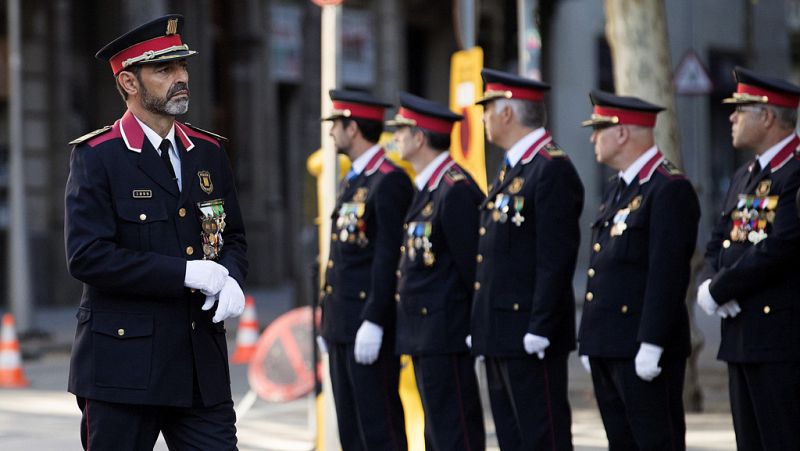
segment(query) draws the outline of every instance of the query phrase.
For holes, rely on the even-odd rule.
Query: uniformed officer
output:
[[[224,319],[240,314],[245,306],[242,288],[247,272],[245,235],[231,168],[220,137],[176,121],[175,116],[188,111],[189,91],[186,59],[196,53],[182,42],[183,16],[170,14],[147,23],[114,40],[99,51],[95,57],[109,62],[128,111],[113,124],[74,140],[66,191],[65,226],[67,259],[70,273],[84,284],[70,368],[69,390],[76,395],[82,414],[81,437],[84,450],[152,450],[160,431],[171,449],[236,450],[235,417],[231,396]]]
[[[331,249],[321,296],[322,314],[322,336],[330,355],[330,375],[333,388],[341,444],[344,450],[403,450],[407,449],[403,411],[398,392],[400,360],[394,353],[396,310],[394,298],[397,284],[396,272],[403,235],[403,219],[413,194],[410,181],[406,173],[388,159],[383,148],[377,143],[383,128],[384,110],[390,106],[365,93],[332,89],[330,96],[334,106],[331,115],[322,119],[334,122],[330,133],[339,152],[347,155],[352,161],[351,170],[342,181],[332,219]]]
[[[589,98],[594,106],[592,117],[582,125],[593,127],[591,138],[598,162],[618,171],[605,195],[592,227],[590,267],[579,333],[579,352],[585,365],[591,372],[595,394],[611,450],[685,450],[685,423],[682,396],[686,360],[690,352],[690,333],[685,298],[691,271],[690,262],[695,248],[700,214],[697,196],[690,182],[657,148],[653,134],[657,114],[664,109],[634,97],[624,97],[601,91],[592,91]]]
[[[573,165],[564,151],[559,148],[545,129],[546,115],[543,98],[550,85],[489,69],[484,69],[485,93],[478,103],[484,105],[483,119],[488,140],[505,150],[505,162],[496,180],[490,185],[488,195],[481,208],[475,289],[471,326],[472,354],[485,356],[491,405],[500,448],[504,450],[572,450],[570,408],[567,397],[567,356],[575,347],[574,295],[572,281],[580,238],[578,221],[583,205],[583,188]]]
[[[427,449],[434,451],[485,450],[483,417],[473,359],[463,339],[468,334],[477,252],[479,206],[484,196],[474,181],[449,155],[450,135],[454,122],[462,120],[462,116],[451,112],[448,108],[408,93],[400,93],[400,111],[388,125],[398,126],[394,138],[401,157],[412,165],[417,175],[414,182],[418,191],[405,218],[405,237],[398,271],[397,308],[397,353],[411,355],[417,384],[425,414],[425,430]]]
[[[777,450],[800,449],[800,338],[800,305],[798,299],[800,284],[796,269],[800,266],[800,229],[795,198],[800,182],[800,160],[793,157],[800,141],[795,133],[800,87],[779,79],[762,75],[743,68],[736,68],[737,92],[723,102],[736,105],[731,117],[733,148],[755,154],[755,158],[737,170],[732,180],[719,217],[706,250],[704,269],[699,278],[698,305],[710,315],[715,313],[722,317],[719,359],[728,362],[730,399],[738,449],[749,450]]]

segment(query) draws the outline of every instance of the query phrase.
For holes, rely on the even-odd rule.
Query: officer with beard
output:
[[[236,450],[235,417],[231,395],[224,319],[241,314],[244,306],[243,286],[247,271],[246,240],[231,169],[221,137],[175,121],[175,116],[188,111],[189,93],[186,59],[195,54],[181,39],[183,16],[168,15],[144,24],[106,45],[95,57],[109,62],[128,111],[115,123],[74,140],[66,191],[65,230],[68,271],[83,284],[83,294],[77,314],[77,331],[72,353],[68,386],[82,412],[81,437],[84,450],[151,450],[160,432],[171,449]]]

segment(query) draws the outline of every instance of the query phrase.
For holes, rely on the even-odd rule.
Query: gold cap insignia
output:
[[[177,18],[173,18],[168,20],[166,30],[166,34],[167,36],[177,34],[178,20]]]

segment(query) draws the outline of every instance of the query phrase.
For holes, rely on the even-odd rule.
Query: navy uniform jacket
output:
[[[322,336],[328,341],[334,343],[353,343],[358,329],[364,320],[368,320],[384,328],[384,337],[393,337],[395,332],[395,307],[394,296],[397,282],[396,273],[403,233],[403,219],[413,196],[410,180],[404,171],[388,160],[384,151],[380,150],[367,165],[363,171],[341,189],[332,217],[331,249],[326,271],[325,284],[320,294],[322,309]]]
[[[398,354],[419,355],[468,352],[464,338],[469,334],[470,314],[475,274],[479,216],[478,206],[483,199],[483,194],[468,174],[448,156],[432,175],[425,188],[417,194],[406,216],[404,245],[398,272],[397,337],[396,350]]]
[[[792,156],[800,143],[800,139],[794,137],[771,161],[768,168],[755,175],[753,180],[748,184],[749,170],[747,164],[739,169],[734,176],[720,216],[706,249],[704,270],[697,280],[701,282],[711,277],[710,292],[716,302],[720,304],[736,299],[742,310],[736,317],[722,320],[719,359],[735,363],[791,361],[800,360],[800,330],[797,326],[800,321],[800,279],[797,275],[797,269],[800,265],[800,229],[795,198],[800,182],[800,161]],[[746,214],[750,219],[750,224],[744,225],[741,218]]]
[[[579,354],[605,358],[634,358],[642,341],[664,348],[664,358],[686,358],[690,352],[690,332],[685,298],[691,271],[691,259],[695,248],[700,214],[697,197],[689,180],[658,152],[644,166],[637,176],[615,202],[616,183],[612,185],[592,226],[591,256],[579,335]]]
[[[580,239],[579,222],[583,201],[583,188],[573,165],[564,152],[553,144],[547,133],[524,153],[522,158],[502,179],[494,183],[481,207],[475,290],[471,327],[473,354],[490,356],[524,356],[523,337],[528,332],[549,338],[551,344],[545,351],[552,355],[565,354],[575,348],[575,300],[572,282]]]
[[[201,311],[205,296],[184,287],[186,260],[203,258],[199,202],[223,198],[227,224],[223,233],[224,244],[219,261],[242,286],[247,270],[245,235],[229,160],[220,143],[215,137],[176,122],[175,135],[181,162],[183,186],[182,193],[130,111],[114,124],[74,141],[66,190],[65,229],[67,264],[72,276],[83,282],[83,293],[77,315],[78,323],[70,364],[69,390],[77,396],[118,403],[191,406],[193,398],[193,364],[197,369],[197,383],[205,405],[211,405],[231,399],[224,324],[212,324],[213,311]],[[204,192],[198,172],[207,171],[209,181]]]

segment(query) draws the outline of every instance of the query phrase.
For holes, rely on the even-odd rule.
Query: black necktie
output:
[[[172,165],[169,153],[171,147],[171,143],[168,139],[164,139],[159,146],[159,149],[161,153],[161,158],[173,180],[177,181],[174,169]]]
[[[751,166],[750,171],[747,182],[745,186],[748,186],[757,176],[761,171],[762,168],[758,159],[757,158]]]
[[[614,196],[614,203],[618,202],[621,196],[625,190],[627,186],[626,182],[625,182],[624,178],[620,177],[619,178],[617,184],[617,185]]]

